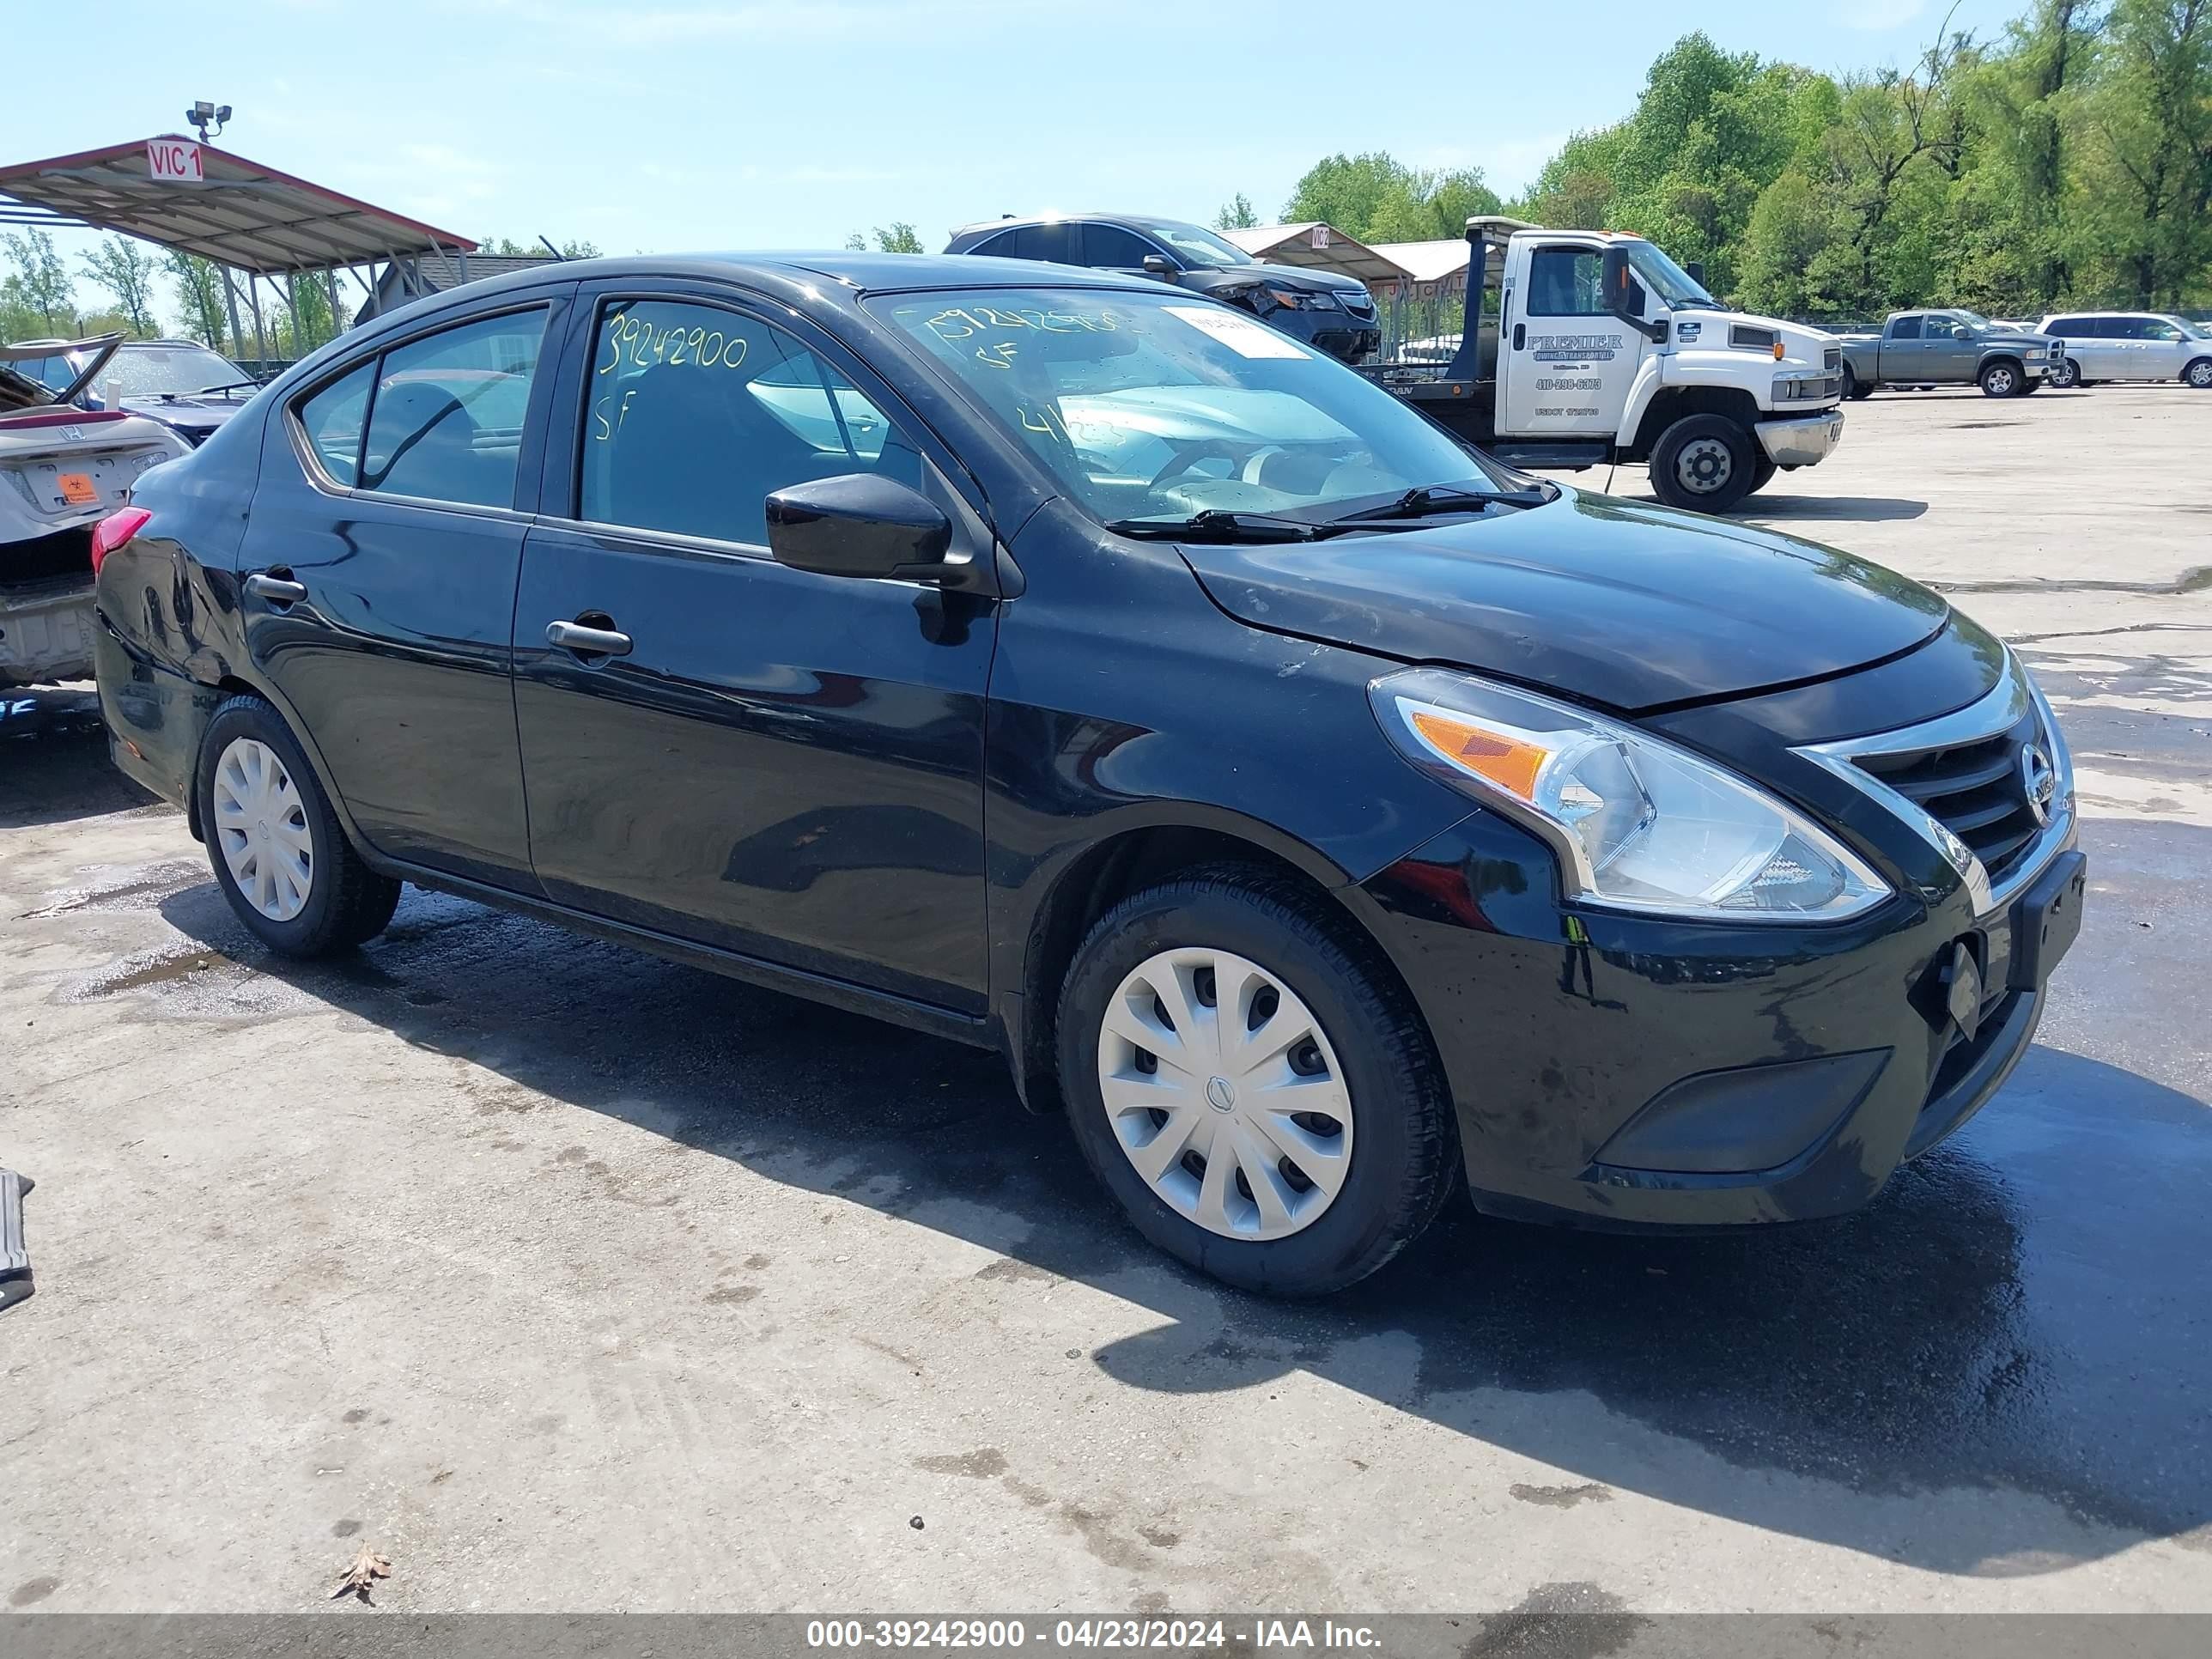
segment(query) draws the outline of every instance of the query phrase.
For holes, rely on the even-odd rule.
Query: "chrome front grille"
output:
[[[2023,753],[2044,742],[2039,713],[2031,705],[2012,726],[1991,735],[1935,747],[1868,754],[1855,757],[1860,768],[1926,811],[1972,851],[1994,884],[2002,881],[2045,824],[2027,795],[2029,770],[2022,763]]]
[[[1972,891],[1978,915],[2008,902],[2063,844],[2071,830],[2075,805],[2071,761],[2054,719],[2016,660],[2007,652],[2000,682],[1978,702],[1948,715],[1895,731],[1801,748],[1796,750],[1883,803],[1945,854]]]

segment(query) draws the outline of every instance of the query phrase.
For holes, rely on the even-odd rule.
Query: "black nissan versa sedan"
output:
[[[1062,1106],[1095,1172],[1150,1239],[1237,1285],[1315,1293],[1358,1281],[1418,1235],[1462,1178],[1486,1212],[1617,1226],[1734,1226],[1847,1212],[1977,1109],[2025,1050],[2083,896],[2069,757],[2045,699],[2003,645],[1915,584],[1836,550],[1534,481],[1483,459],[1348,369],[1237,311],[1146,281],[1010,260],[838,254],[574,262],[471,285],[377,319],[298,364],[191,456],[154,471],[99,533],[100,691],[121,768],[184,807],[240,920],[274,951],[306,957],[357,945],[386,925],[404,880],[514,907],[756,981],[1003,1051],[1030,1107]]]

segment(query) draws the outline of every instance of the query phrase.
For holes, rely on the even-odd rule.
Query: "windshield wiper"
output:
[[[1330,525],[1342,526],[1365,521],[1411,518],[1498,504],[1525,507],[1540,506],[1551,499],[1540,487],[1525,490],[1478,490],[1450,486],[1418,486],[1380,505],[1359,508],[1328,521]]]
[[[1298,519],[1215,508],[1200,511],[1181,520],[1120,520],[1108,522],[1105,528],[1133,538],[1237,542],[1283,542],[1315,540],[1334,532],[1327,527]]]
[[[180,395],[202,396],[251,386],[258,387],[262,383],[257,380],[246,379],[200,388],[191,393],[179,393],[169,395]]]

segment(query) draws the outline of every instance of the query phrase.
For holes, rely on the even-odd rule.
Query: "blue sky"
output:
[[[1651,58],[1683,32],[1700,27],[1722,45],[1832,70],[1911,62],[1944,15],[1930,0],[1811,6],[1738,0],[1495,5],[1488,0],[952,0],[595,4],[580,0],[236,0],[197,8],[104,0],[100,33],[126,46],[112,73],[16,75],[0,133],[0,161],[27,160],[176,130],[195,97],[234,105],[222,146],[465,234],[589,239],[608,252],[835,246],[854,229],[908,220],[934,248],[951,225],[1003,212],[1106,206],[1205,220],[1239,190],[1271,219],[1306,166],[1328,152],[1383,149],[1417,166],[1478,166],[1510,196],[1573,129],[1616,119],[1631,107]],[[83,61],[82,6],[12,6],[5,33],[18,60]],[[1960,0],[1955,24],[1994,35],[2025,0]]]

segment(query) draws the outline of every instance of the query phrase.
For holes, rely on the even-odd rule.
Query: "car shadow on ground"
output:
[[[99,711],[97,696],[88,686],[0,688],[0,829],[29,828],[155,805],[155,798],[109,763],[106,732]]]
[[[1421,1245],[1358,1290],[1323,1304],[1281,1304],[1225,1291],[1151,1252],[1099,1193],[1061,1123],[1023,1112],[997,1058],[568,933],[547,924],[410,889],[387,936],[350,958],[309,966],[268,957],[205,881],[170,892],[160,907],[170,923],[245,982],[265,975],[431,1051],[465,1058],[544,1095],[638,1124],[769,1176],[963,1236],[1008,1258],[1000,1271],[1084,1280],[1152,1310],[1159,1326],[1095,1352],[1100,1372],[1128,1388],[1181,1395],[1248,1389],[1300,1369],[1448,1428],[1571,1472],[1560,1488],[1531,1488],[1529,1501],[1570,1504],[1613,1488],[1946,1572],[2027,1574],[2212,1522],[2212,1450],[2190,1414],[2212,1389],[2194,1276],[2203,1253],[2200,1189],[2212,1173],[2212,1132],[2201,1103],[2124,1070],[2048,1048],[2035,1049],[1986,1119],[2027,1121],[2029,1150],[1999,1163],[1968,1133],[1908,1169],[1860,1216],[1749,1237],[1632,1238],[1492,1223],[1459,1206]],[[1879,1498],[1964,1492],[1936,1527]],[[2069,1172],[2074,1126],[2094,1121],[2106,1166]],[[141,971],[126,982],[151,996],[174,988]]]

